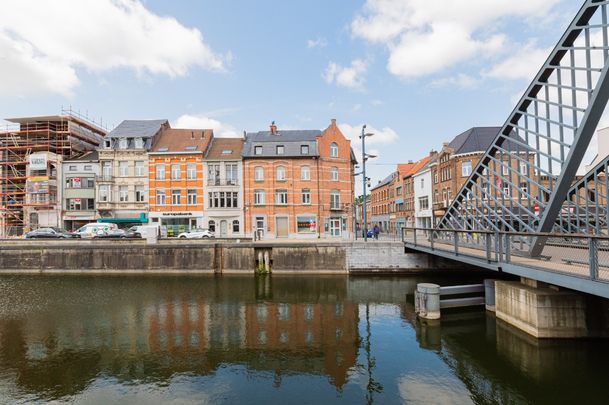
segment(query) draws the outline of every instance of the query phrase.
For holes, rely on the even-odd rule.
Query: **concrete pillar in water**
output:
[[[417,290],[415,296],[415,310],[418,316],[425,319],[440,319],[440,286],[435,284],[426,283],[417,284]]]
[[[485,307],[487,311],[495,312],[495,280],[489,279],[484,279],[485,295]]]
[[[264,255],[264,260],[265,270],[267,273],[271,271],[270,266],[270,258],[269,251],[267,250],[265,250]]]
[[[264,265],[263,256],[263,255],[262,251],[259,251],[258,254],[258,267],[260,267]]]

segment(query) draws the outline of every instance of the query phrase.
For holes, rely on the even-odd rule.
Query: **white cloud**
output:
[[[344,67],[332,62],[330,62],[323,75],[324,80],[329,84],[335,84],[340,87],[350,88],[356,90],[363,90],[365,81],[364,74],[366,73],[367,69],[366,63],[360,59],[354,59],[349,67]]]
[[[81,68],[97,73],[119,68],[133,69],[138,75],[149,74],[161,74],[173,77],[186,75],[191,67],[196,66],[213,71],[224,71],[224,60],[209,47],[199,30],[185,27],[172,17],[156,15],[144,7],[140,0],[57,0],[50,2],[31,0],[4,0],[0,17],[0,93],[23,95],[50,93],[70,95],[79,83],[77,69]]]
[[[462,73],[455,76],[438,79],[431,82],[431,86],[436,88],[449,87],[457,87],[463,89],[471,89],[476,88],[479,83],[479,80],[471,76]]]
[[[242,137],[242,135],[236,128],[231,125],[210,117],[201,115],[193,115],[185,114],[177,118],[173,124],[172,122],[172,127],[176,128],[209,129],[214,129],[214,136],[219,137]]]
[[[529,81],[533,79],[551,52],[551,48],[537,48],[533,43],[529,43],[521,48],[517,55],[506,59],[490,68],[489,70],[483,73],[484,76],[504,80],[517,80],[524,79]]]
[[[366,151],[368,153],[380,156],[379,146],[392,144],[398,141],[399,137],[396,131],[389,127],[378,129],[372,126],[368,125],[365,131],[367,133],[373,133],[374,135],[366,138]],[[361,134],[363,124],[358,125],[342,124],[338,124],[339,128],[347,139],[351,140],[351,145],[359,161],[361,154],[361,140],[359,137]]]
[[[309,39],[307,42],[307,47],[310,48],[325,48],[328,44],[327,40],[325,38],[319,37],[315,39]]]
[[[474,58],[489,57],[500,53],[508,40],[504,34],[496,31],[497,21],[505,17],[544,18],[552,7],[563,0],[373,0],[367,0],[360,14],[352,21],[351,28],[353,35],[369,42],[385,45],[390,52],[387,67],[392,74],[402,78],[415,78],[441,72],[453,66]]]

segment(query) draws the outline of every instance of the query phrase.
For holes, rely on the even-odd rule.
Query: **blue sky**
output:
[[[217,134],[232,135],[265,129],[273,119],[281,129],[323,129],[335,117],[348,137],[355,137],[364,122],[376,133],[368,147],[380,157],[370,163],[372,184],[390,172],[397,163],[419,159],[471,126],[502,125],[519,96],[582,4],[573,0],[310,0],[306,1],[188,0],[57,0],[51,3],[31,0],[5,0],[0,21],[0,105],[1,117],[55,114],[68,105],[112,126],[124,119],[168,118],[174,126],[213,126]],[[358,154],[357,138],[353,146]]]

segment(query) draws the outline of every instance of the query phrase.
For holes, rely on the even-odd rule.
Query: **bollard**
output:
[[[415,308],[418,316],[424,319],[440,319],[440,286],[435,284],[426,283],[417,284],[417,293],[415,296],[416,303]]]
[[[495,312],[495,280],[487,279],[484,280],[485,294],[485,306],[487,311]]]

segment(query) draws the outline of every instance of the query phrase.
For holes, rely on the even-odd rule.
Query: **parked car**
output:
[[[25,238],[31,239],[34,238],[61,239],[81,238],[79,234],[68,232],[62,229],[53,227],[49,227],[47,228],[40,228],[36,230],[26,233]]]
[[[91,238],[98,234],[101,229],[105,233],[110,230],[114,230],[119,229],[117,225],[113,223],[102,223],[95,222],[84,225],[75,232],[83,238]]]
[[[190,231],[181,233],[178,236],[178,238],[195,239],[202,239],[213,238],[215,237],[214,233],[206,229],[191,229]]]
[[[117,229],[111,229],[106,231],[101,231],[92,238],[97,239],[102,238],[115,239],[136,239],[142,237],[140,233],[129,230]]]

